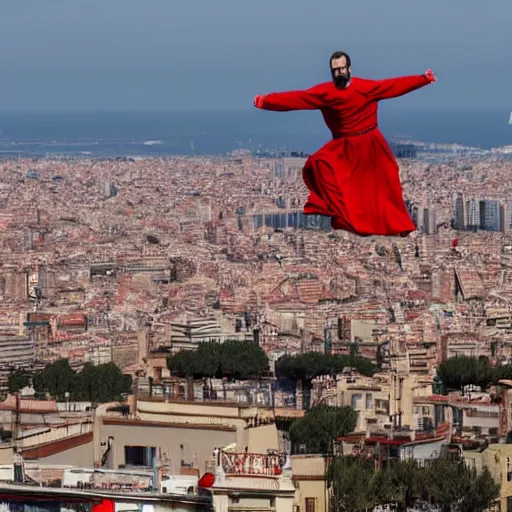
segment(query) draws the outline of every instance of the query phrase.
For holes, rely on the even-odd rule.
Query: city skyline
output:
[[[456,194],[454,209],[453,228],[460,230],[476,231],[480,230],[508,232],[512,224],[512,218],[510,210],[504,202],[494,199],[487,199],[475,197],[470,197],[466,198],[464,194],[460,192]]]

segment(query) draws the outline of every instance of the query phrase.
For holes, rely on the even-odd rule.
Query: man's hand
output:
[[[263,97],[262,95],[258,95],[254,97],[254,106],[257,108],[262,108],[263,106]]]
[[[432,83],[436,82],[436,78],[432,70],[430,69],[428,69],[425,74],[425,75],[430,82],[431,83]]]

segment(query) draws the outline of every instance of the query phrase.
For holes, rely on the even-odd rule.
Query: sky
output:
[[[305,88],[330,79],[328,64],[331,52],[341,49],[351,54],[353,75],[375,78],[422,73],[431,67],[439,79],[435,85],[393,101],[396,108],[501,108],[512,111],[512,68],[510,64],[512,0],[492,0],[487,3],[474,0],[323,0],[309,1],[287,0],[94,0],[2,0],[0,6],[0,111],[154,110],[242,110],[251,108],[254,95],[276,91]]]

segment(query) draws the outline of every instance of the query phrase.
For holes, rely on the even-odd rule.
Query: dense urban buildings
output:
[[[509,431],[509,393],[505,392],[499,402],[484,389],[441,395],[434,385],[438,366],[455,355],[485,356],[495,365],[511,364],[512,238],[509,233],[511,185],[506,179],[512,163],[497,156],[472,160],[468,155],[435,163],[411,159],[413,148],[402,147],[405,158],[399,160],[407,206],[418,230],[407,238],[360,237],[331,229],[329,219],[301,213],[307,192],[299,176],[305,155],[272,158],[239,151],[226,156],[102,159],[13,159],[0,162],[0,378],[6,400],[0,404],[0,415],[5,431],[16,425],[19,454],[32,463],[30,476],[46,482],[66,475],[55,466],[101,467],[114,472],[134,467],[151,472],[155,456],[170,474],[198,478],[209,470],[219,477],[216,499],[225,504],[260,471],[280,482],[257,506],[292,511],[294,503],[309,512],[324,511],[321,465],[307,450],[292,453],[285,425],[302,416],[307,405],[327,404],[350,407],[358,413],[354,432],[341,443],[340,450],[354,450],[378,436],[402,433],[401,453],[429,460],[451,441],[505,439]],[[223,343],[229,340],[250,341],[262,348],[270,362],[271,376],[279,357],[310,352],[347,355],[352,351],[379,363],[379,372],[369,377],[347,368],[341,374],[313,378],[309,392],[299,381],[295,389],[278,388],[271,378],[262,382],[195,382],[192,387],[167,369],[168,355],[195,348],[203,341]],[[134,381],[126,412],[81,400],[35,400],[29,385],[19,395],[8,394],[8,376],[18,369],[34,372],[64,357],[74,369],[113,362]],[[491,463],[498,473],[512,454],[495,454],[491,441],[490,451],[464,453],[476,466]],[[9,443],[0,444],[0,460],[8,465],[13,447]],[[502,486],[502,500],[512,495]]]

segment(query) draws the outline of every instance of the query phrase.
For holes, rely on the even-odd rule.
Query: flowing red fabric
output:
[[[378,101],[398,97],[431,83],[427,75],[416,75],[376,80],[353,77],[346,89],[337,89],[332,82],[326,82],[305,90],[271,93],[258,98],[255,104],[260,108],[271,111],[320,110],[327,126],[332,134],[332,139],[307,159],[303,172],[303,179],[310,192],[309,197],[304,207],[304,214],[318,214],[331,217],[331,227],[352,232],[361,236],[379,235],[396,236],[406,236],[416,229],[405,206],[399,174],[399,167],[389,146],[378,127]]]

